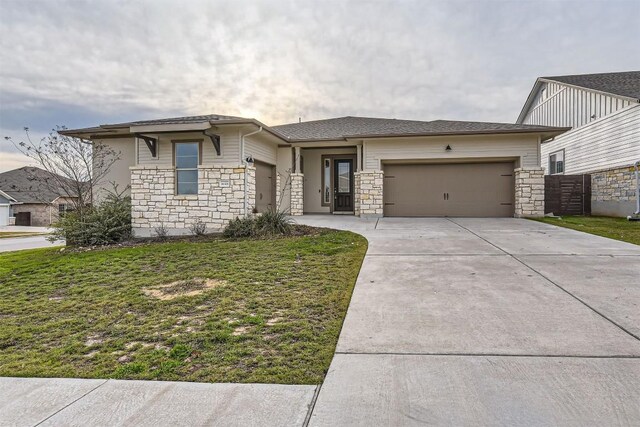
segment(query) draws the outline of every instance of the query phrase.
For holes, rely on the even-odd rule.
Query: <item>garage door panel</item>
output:
[[[385,165],[384,196],[384,216],[480,216],[489,217],[512,216],[514,209],[514,191],[513,163],[466,163],[464,164],[445,164]]]

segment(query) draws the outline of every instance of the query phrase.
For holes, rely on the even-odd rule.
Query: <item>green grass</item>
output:
[[[365,239],[353,233],[324,230],[317,235],[261,240],[240,240],[204,239],[194,242],[169,242],[82,252],[54,249],[32,250],[0,254],[0,376],[17,376],[146,379],[213,382],[253,382],[317,384],[322,381],[330,363],[356,278],[367,246]],[[184,297],[174,293],[198,289],[197,278],[219,281],[216,286],[198,295]],[[163,300],[149,294],[150,290],[180,280],[188,280],[166,294],[175,298]]]
[[[629,221],[624,218],[576,216],[568,216],[560,218],[541,218],[535,220],[584,232],[610,238],[640,245],[640,222]]]
[[[34,232],[15,232],[11,231],[9,232],[0,232],[0,239],[5,238],[26,237],[37,236],[41,235],[45,235],[48,233]]]

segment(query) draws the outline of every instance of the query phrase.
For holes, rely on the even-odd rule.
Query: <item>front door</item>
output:
[[[354,204],[353,165],[353,159],[334,159],[334,201],[333,210],[339,212],[352,212],[354,209]]]

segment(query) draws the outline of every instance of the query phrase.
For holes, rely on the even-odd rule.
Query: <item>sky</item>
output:
[[[26,126],[37,141],[56,126],[83,127],[115,122],[201,114],[219,114],[252,117],[270,125],[351,115],[426,120],[436,119],[514,122],[538,76],[640,70],[640,0],[458,1],[449,0],[387,1],[356,0],[276,1],[259,0],[193,1],[137,0],[115,1],[0,0],[0,135],[23,141]],[[9,141],[0,139],[0,172],[30,164]]]

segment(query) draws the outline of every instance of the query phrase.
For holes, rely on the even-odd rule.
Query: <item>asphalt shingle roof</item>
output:
[[[501,123],[437,120],[433,121],[423,121],[392,119],[359,117],[347,116],[338,118],[273,126],[272,128],[292,140],[339,139],[350,137],[373,136],[420,135],[492,133],[539,131],[546,131],[556,129],[542,126]]]
[[[51,202],[60,196],[66,196],[63,190],[55,191],[46,182],[51,182],[51,174],[43,169],[28,166],[5,172],[0,174],[0,190],[11,196],[19,202],[26,203],[47,203]]]
[[[231,116],[212,114],[206,115],[190,116],[169,118],[148,120],[130,122],[114,124],[107,124],[101,126],[108,127],[139,126],[167,124],[184,124],[197,122],[227,120],[243,120],[244,118],[235,116]]]
[[[550,80],[594,90],[632,98],[640,100],[640,71],[630,71],[626,72],[604,73],[593,74],[573,75],[546,77],[542,77],[542,79]]]

